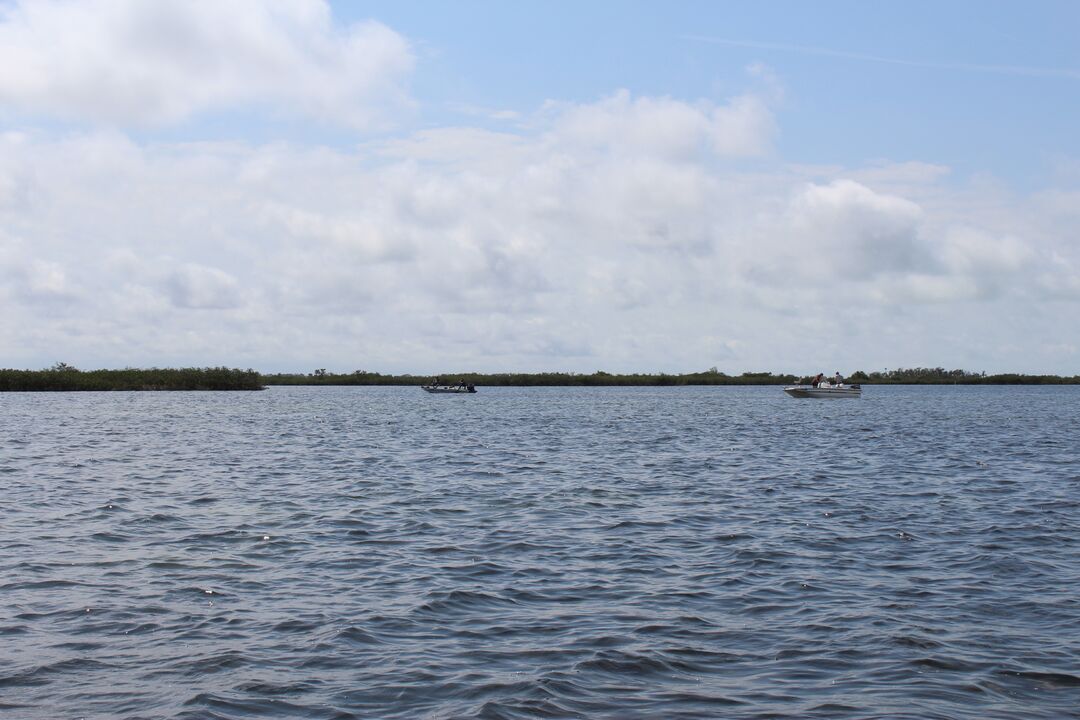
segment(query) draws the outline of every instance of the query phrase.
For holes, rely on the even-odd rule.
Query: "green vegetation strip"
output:
[[[125,391],[234,390],[261,390],[264,384],[259,373],[250,369],[244,370],[225,368],[135,369],[82,371],[61,362],[52,368],[38,371],[4,369],[0,371],[0,391]]]
[[[440,375],[442,382],[452,384],[461,382],[478,386],[672,386],[695,385],[785,385],[810,383],[812,377],[765,372],[746,372],[739,375],[728,375],[713,368],[707,371],[683,374],[615,374],[599,371],[591,374],[569,373],[453,373]],[[1080,384],[1080,376],[1004,374],[991,375],[961,370],[946,370],[942,368],[900,369],[870,372],[856,371],[844,380],[849,383],[883,384]],[[271,374],[262,376],[265,385],[421,385],[433,381],[431,376],[407,375],[385,375],[374,372],[359,371],[349,374],[335,374],[317,370],[309,374]]]
[[[135,369],[82,371],[62,362],[44,371],[0,369],[0,391],[30,391],[259,390],[268,385],[418,385],[430,383],[433,377],[408,374],[392,375],[361,371],[345,374],[328,373],[321,369],[308,374],[261,374],[251,369],[244,370],[227,368]],[[728,375],[713,368],[706,371],[682,374],[615,374],[599,371],[590,374],[574,373],[456,373],[439,376],[447,384],[463,383],[484,386],[641,386],[738,385],[785,385],[810,382],[810,376],[756,372]],[[847,383],[878,384],[1036,384],[1041,385],[1080,384],[1080,376],[1005,374],[988,375],[984,373],[938,368],[900,369],[870,372],[856,371],[846,378]]]

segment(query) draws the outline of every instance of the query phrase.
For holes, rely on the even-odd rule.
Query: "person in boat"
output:
[[[812,387],[817,388],[823,379],[823,373],[819,373],[812,379]]]
[[[839,386],[843,384],[843,379],[839,371],[836,371],[833,379],[833,383],[835,386]]]

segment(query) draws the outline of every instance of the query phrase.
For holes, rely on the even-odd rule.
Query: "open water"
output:
[[[862,400],[793,400],[776,388],[483,388],[474,396],[429,396],[414,388],[275,388],[259,393],[0,394],[0,716],[26,718],[1080,718],[1080,387],[866,387]]]

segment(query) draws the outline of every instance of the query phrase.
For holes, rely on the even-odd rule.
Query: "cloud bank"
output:
[[[8,311],[0,333],[10,363],[157,364],[228,362],[273,369],[320,367],[388,370],[594,368],[680,371],[717,365],[728,368],[883,367],[905,357],[981,368],[980,357],[1012,352],[1016,366],[1065,371],[1075,351],[1042,345],[1040,316],[1080,298],[1077,251],[1062,239],[1075,218],[1017,197],[1002,216],[956,222],[968,192],[901,165],[862,170],[876,182],[857,181],[860,171],[827,170],[808,180],[805,169],[742,170],[744,156],[761,153],[774,121],[766,114],[754,130],[735,122],[736,146],[713,140],[747,104],[739,99],[719,107],[619,94],[593,102],[538,110],[531,132],[514,134],[459,128],[432,130],[347,151],[282,144],[138,144],[118,133],[90,132],[61,138],[7,132],[0,140],[0,297]]]
[[[616,91],[589,102],[552,101],[514,116],[513,132],[462,125],[371,135],[410,102],[406,90],[413,61],[407,40],[376,22],[339,27],[323,3],[96,2],[23,2],[0,10],[0,117],[16,118],[0,136],[0,365],[42,367],[61,361],[81,366],[241,364],[268,371],[326,369],[433,372],[460,370],[691,371],[715,365],[726,370],[850,370],[929,364],[981,369],[1075,373],[1080,273],[1075,193],[1066,187],[1018,196],[985,179],[954,178],[947,167],[917,162],[828,167],[789,166],[777,153],[776,87],[717,100],[693,100]],[[150,142],[134,140],[133,127],[178,122],[202,113],[259,107],[366,131],[348,148],[277,142]],[[76,123],[62,131],[34,128],[34,114]]]

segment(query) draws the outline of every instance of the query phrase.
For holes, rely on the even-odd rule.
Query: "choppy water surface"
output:
[[[0,394],[0,714],[21,718],[680,718],[875,717],[946,718],[1077,717],[1080,699],[1080,388],[868,387],[862,400],[793,401],[776,388],[491,389],[472,396],[429,396],[414,388],[274,388],[261,393]]]

